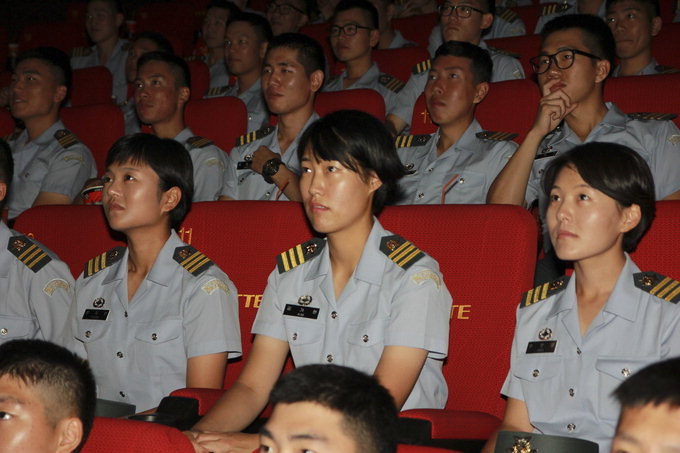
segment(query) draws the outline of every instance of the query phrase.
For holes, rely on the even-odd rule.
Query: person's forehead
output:
[[[470,73],[471,69],[472,61],[468,58],[464,57],[448,55],[441,55],[443,56],[436,57],[432,64],[432,68],[436,70],[444,70],[448,68],[460,68]]]
[[[568,28],[562,30],[556,31],[547,36],[543,42],[541,48],[541,52],[553,52],[565,48],[570,48],[585,49],[585,37],[583,31],[577,28]]]
[[[53,72],[50,64],[47,62],[37,58],[30,58],[20,62],[15,69],[15,73],[20,74],[26,72],[36,73],[42,76],[53,77]]]
[[[87,7],[87,11],[93,13],[99,13],[104,12],[113,14],[115,12],[113,6],[108,2],[95,0],[89,3]]]
[[[236,21],[230,23],[227,28],[227,34],[254,36],[256,35],[255,29],[252,24],[244,21]]]
[[[155,42],[149,39],[142,38],[134,42],[133,46],[135,49],[142,50],[146,52],[152,51],[159,50],[159,48]]]
[[[11,404],[18,404],[27,408],[42,408],[44,405],[38,395],[40,394],[36,386],[26,384],[23,380],[11,377],[10,375],[4,375],[0,377],[0,402]]]
[[[147,62],[138,68],[138,75],[140,78],[145,77],[149,77],[159,75],[169,79],[174,79],[171,66],[167,63],[163,61],[153,60]]]
[[[230,11],[226,9],[218,7],[210,7],[212,8],[208,9],[206,13],[206,17],[216,18],[220,19],[224,19],[226,20],[229,16]]]
[[[278,64],[287,64],[293,66],[301,66],[298,57],[298,50],[283,46],[272,49],[268,52],[265,59],[265,64],[273,65]]]
[[[607,9],[607,13],[616,12],[622,12],[628,10],[634,10],[639,11],[646,12],[647,10],[646,6],[641,2],[634,0],[622,0],[611,3]]]
[[[457,5],[465,5],[475,7],[481,9],[484,5],[483,1],[479,0],[447,0],[443,3],[450,6]]]
[[[350,22],[355,22],[364,25],[363,22],[367,22],[371,19],[369,17],[370,13],[364,9],[358,8],[352,8],[347,10],[339,12],[335,15],[333,22],[336,24],[342,24]]]

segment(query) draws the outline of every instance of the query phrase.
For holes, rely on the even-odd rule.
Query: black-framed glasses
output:
[[[481,14],[485,14],[485,12],[477,8],[467,5],[454,5],[444,4],[439,6],[438,6],[437,10],[441,16],[448,16],[455,12],[456,16],[460,18],[469,18],[473,11],[477,12]]]
[[[306,14],[306,12],[299,8],[298,8],[291,4],[287,3],[281,3],[271,2],[266,6],[270,12],[277,12],[282,15],[286,15],[290,14],[292,10],[294,10],[302,14]]]
[[[342,26],[335,25],[331,26],[329,30],[330,32],[330,36],[335,37],[340,36],[341,32],[348,36],[352,36],[356,35],[359,29],[372,30],[372,27],[368,27],[359,25],[354,23],[349,23]]]
[[[576,49],[564,49],[550,55],[541,55],[531,58],[530,61],[532,68],[536,74],[542,74],[549,70],[551,63],[554,62],[556,67],[563,70],[571,67],[574,62],[576,54],[582,55],[597,60],[603,59],[593,54],[592,54]]]

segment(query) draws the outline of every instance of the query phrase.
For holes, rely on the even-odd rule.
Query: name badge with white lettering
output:
[[[109,310],[95,309],[86,309],[83,316],[82,320],[106,320],[109,314]]]
[[[526,351],[527,354],[540,353],[552,353],[556,350],[557,340],[552,340],[550,341],[539,341],[529,342]]]
[[[300,317],[310,319],[317,319],[319,312],[319,308],[314,307],[286,304],[283,313],[284,315],[289,316]]]

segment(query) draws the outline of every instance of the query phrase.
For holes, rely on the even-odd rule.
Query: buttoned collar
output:
[[[38,137],[32,142],[41,147],[48,145],[55,140],[54,136],[57,131],[66,128],[61,120],[57,120],[55,123],[46,130]],[[27,134],[29,131],[23,131]]]
[[[476,136],[476,134],[483,131],[481,126],[474,117],[473,120],[459,139],[443,153],[438,157],[441,159],[452,155],[456,151],[466,151],[472,153],[480,150],[479,141]],[[436,156],[436,143],[439,141],[441,129],[438,129],[433,141],[435,145],[433,149]]]
[[[351,85],[351,87],[356,88],[360,88],[365,87],[370,84],[369,80],[370,81],[379,79],[380,74],[380,70],[376,62],[372,62],[371,66],[369,68],[356,82]],[[341,73],[339,77],[340,81],[343,81],[347,76],[347,69]],[[343,86],[342,82],[340,85]]]
[[[175,138],[174,136],[174,140],[182,144],[183,145],[185,145],[188,139],[194,136],[193,132],[187,127],[185,127]]]

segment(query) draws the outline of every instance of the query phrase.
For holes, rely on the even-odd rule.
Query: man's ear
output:
[[[596,77],[595,82],[600,83],[604,81],[610,73],[611,68],[611,64],[607,59],[603,59],[596,62]]]
[[[264,42],[260,44],[259,55],[260,59],[263,60],[264,60],[267,50],[269,44],[268,41],[264,41]]]
[[[657,16],[652,19],[651,24],[651,36],[653,37],[657,36],[660,32],[662,28],[663,22],[661,18]]]
[[[68,91],[67,87],[64,85],[59,85],[55,91],[55,93],[53,97],[54,103],[59,104],[66,98]]]
[[[489,91],[489,83],[487,82],[481,82],[476,85],[475,90],[475,94],[473,100],[473,104],[478,104],[485,99]]]
[[[311,88],[312,92],[316,92],[320,90],[323,84],[324,80],[324,72],[320,70],[314,70],[310,75]]]
[[[374,30],[370,30],[369,38],[370,40],[370,44],[371,48],[373,48],[377,46],[380,40],[380,31],[377,29],[372,29]]]
[[[119,13],[117,13],[116,16],[116,24],[117,28],[121,26],[123,23],[125,19],[123,14]]]
[[[68,417],[59,421],[56,428],[57,434],[57,438],[56,453],[71,453],[77,448],[81,441],[83,436],[83,428],[82,421],[76,417]]]
[[[189,101],[191,96],[191,91],[189,87],[179,87],[179,99],[183,104]]]
[[[7,190],[8,184],[4,182],[0,182],[0,202],[2,202],[5,198],[7,194]]]
[[[490,13],[485,13],[482,15],[481,28],[483,30],[487,29],[492,26],[494,19],[494,15]]]

